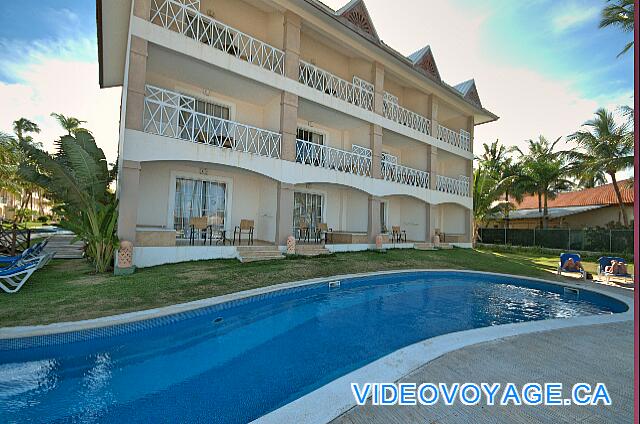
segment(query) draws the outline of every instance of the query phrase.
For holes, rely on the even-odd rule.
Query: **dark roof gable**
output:
[[[481,102],[474,79],[466,81],[455,86],[454,87],[457,91],[461,93],[463,97],[471,102],[476,104],[477,106],[482,107]]]
[[[335,13],[346,23],[364,35],[378,42],[380,41],[364,1],[360,0],[351,0],[351,1]]]
[[[442,82],[437,66],[435,59],[431,50],[430,46],[426,46],[407,57],[412,62],[414,67],[428,76],[434,79],[439,82]]]

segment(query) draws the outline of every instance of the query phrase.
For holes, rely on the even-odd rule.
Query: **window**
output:
[[[176,178],[176,184],[174,214],[174,225],[178,238],[190,238],[190,219],[196,217],[208,217],[210,225],[216,230],[220,230],[225,228],[226,213],[226,184],[221,182],[211,181],[206,181],[184,178]]]
[[[189,140],[196,140],[202,143],[215,144],[221,147],[231,147],[231,143],[233,132],[232,126],[227,122],[230,117],[230,108],[226,106],[184,96],[180,97],[180,132],[181,138]],[[208,117],[219,118],[212,120]]]
[[[388,233],[387,223],[388,221],[388,204],[385,202],[381,202],[380,205],[380,223],[381,233]]]
[[[300,192],[294,192],[294,206],[293,221],[294,234],[298,234],[301,222],[306,223],[309,227],[312,234],[314,233],[318,223],[322,222],[323,218],[323,196],[319,194]]]
[[[320,146],[324,145],[324,135],[306,129],[298,128],[297,132],[296,153],[296,162],[318,166],[323,166],[325,160],[323,150],[315,145]]]

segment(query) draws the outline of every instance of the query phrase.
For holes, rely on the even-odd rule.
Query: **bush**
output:
[[[49,217],[44,215],[37,217],[37,221],[44,224],[48,222],[49,221]]]

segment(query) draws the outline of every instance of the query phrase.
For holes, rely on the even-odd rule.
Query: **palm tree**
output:
[[[25,118],[21,118],[13,122],[13,129],[19,142],[27,141],[28,142],[32,142],[32,137],[28,133],[40,133],[40,129],[37,124]]]
[[[21,118],[13,122],[13,129],[17,139],[17,142],[12,145],[14,152],[17,165],[23,162],[27,159],[21,146],[26,144],[33,145],[34,143],[33,137],[29,134],[36,133],[40,133],[40,129],[37,124],[25,118]],[[37,190],[38,186],[16,176],[14,182],[21,187],[21,201],[20,210],[26,209],[32,199],[33,192]],[[24,215],[15,215],[20,222],[24,217]]]
[[[538,197],[538,209],[541,214],[540,221],[541,228],[547,228],[549,220],[548,205],[548,200],[554,198],[561,191],[566,190],[573,184],[565,177],[569,174],[565,161],[564,156],[554,150],[561,138],[556,139],[552,144],[545,137],[541,135],[537,140],[528,140],[528,154],[524,155],[520,149],[516,150],[523,156],[522,163],[522,171],[521,184],[522,190]]]
[[[91,132],[81,127],[82,124],[86,123],[86,121],[82,121],[77,118],[57,113],[51,113],[51,116],[55,118],[63,129],[67,131],[68,135],[71,136],[75,134],[80,131],[87,132]]]
[[[494,174],[494,178],[500,173],[507,156],[514,148],[507,148],[497,140],[489,145],[483,143],[484,154],[477,158],[481,166],[486,170]]]
[[[634,28],[634,0],[607,0],[607,4],[602,11],[599,27],[603,28],[612,26],[621,28],[625,32],[633,34]],[[634,46],[634,43],[632,39],[618,55],[618,57],[624,54]]]
[[[633,166],[633,151],[634,147],[633,136],[630,132],[627,124],[617,124],[612,113],[601,107],[595,114],[595,118],[586,122],[583,126],[584,130],[578,131],[570,136],[569,140],[575,141],[581,150],[575,150],[566,154],[572,162],[571,167],[578,172],[589,174],[602,170],[610,177],[615,191],[624,225],[628,227],[628,221],[616,173],[623,171]]]
[[[493,178],[490,170],[486,169],[482,166],[480,166],[474,170],[473,179],[473,213],[474,221],[473,236],[472,240],[479,240],[479,228],[487,223],[494,216],[503,211],[504,205],[500,203],[500,199],[504,191],[504,187],[510,183],[510,180],[497,180]]]

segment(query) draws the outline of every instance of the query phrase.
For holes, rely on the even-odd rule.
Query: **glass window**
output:
[[[324,145],[324,135],[304,129],[298,128],[297,132],[296,153],[296,161],[300,163],[311,164],[315,166],[323,166],[325,158],[321,148],[316,147],[316,145],[320,146]]]
[[[190,238],[190,227],[189,222],[191,218],[205,216],[209,218],[209,224],[213,226],[214,230],[224,229],[226,217],[226,184],[221,182],[211,181],[206,181],[183,178],[176,178],[176,186],[174,212],[174,229],[176,230],[178,238]]]
[[[388,232],[387,225],[387,217],[388,211],[387,204],[386,202],[382,202],[381,204],[380,202],[380,217],[381,233],[386,233]]]

